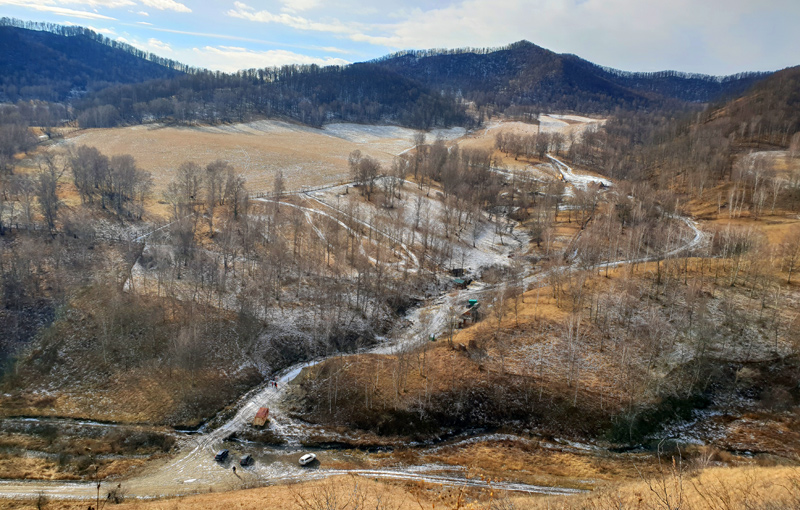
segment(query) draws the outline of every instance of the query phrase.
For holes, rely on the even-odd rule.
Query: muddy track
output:
[[[260,407],[269,407],[272,432],[286,440],[288,455],[300,456],[304,425],[288,416],[280,404],[288,385],[304,368],[325,360],[320,360],[295,365],[281,372],[277,378],[278,387],[274,388],[266,380],[261,386],[242,397],[235,415],[218,428],[191,435],[182,435],[179,442],[179,453],[166,461],[155,461],[142,472],[121,482],[128,497],[151,498],[190,494],[210,490],[233,490],[247,486],[314,479],[345,474],[355,474],[378,478],[415,481],[439,485],[503,490],[528,493],[569,495],[584,491],[570,488],[549,487],[507,482],[487,482],[463,477],[456,473],[426,471],[424,466],[405,471],[391,470],[327,470],[323,468],[308,470],[299,467],[294,458],[289,462],[257,463],[253,468],[241,468],[236,474],[230,469],[238,459],[232,459],[226,464],[217,463],[212,458],[230,436],[242,430],[251,421]],[[479,297],[497,287],[475,282],[469,288],[446,293],[409,312],[410,326],[399,334],[397,341],[385,343],[360,352],[385,354],[411,348],[445,332],[454,311],[469,299]],[[65,499],[94,499],[97,495],[97,487],[94,482],[57,482],[0,480],[0,497],[14,498],[33,497],[39,494]],[[682,246],[660,256],[666,258],[694,248],[703,242],[704,236],[693,221],[687,218],[679,218],[694,231],[694,237]],[[638,259],[599,263],[594,269],[650,261],[655,257],[643,257]],[[420,264],[409,247],[389,237],[405,252],[404,260],[414,265]],[[526,290],[545,279],[546,272],[525,277],[523,284]],[[328,216],[337,221],[341,220],[323,211],[293,205],[307,213]],[[585,182],[562,163],[554,159],[570,177],[579,182]],[[101,497],[119,481],[103,483]],[[524,242],[507,248],[511,254],[523,248]],[[324,202],[315,199],[322,205],[344,213]],[[570,266],[559,270],[573,270]]]

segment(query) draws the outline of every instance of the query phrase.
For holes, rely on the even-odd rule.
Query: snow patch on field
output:
[[[552,161],[553,165],[562,175],[565,181],[578,187],[585,189],[590,185],[602,185],[609,188],[612,184],[608,179],[584,174],[575,174],[572,168],[556,158],[548,154],[547,157]]]
[[[565,128],[570,125],[566,122],[553,117],[546,115],[540,115],[539,120],[540,125],[543,129],[545,128],[556,129]]]
[[[369,143],[377,140],[390,139],[402,139],[410,143],[416,131],[398,126],[374,125],[363,125],[344,123],[337,123],[324,126],[322,130],[325,134],[350,141],[356,143]]]
[[[586,123],[597,123],[602,121],[598,119],[594,119],[582,116],[574,115],[547,114],[548,116],[554,119],[563,120],[569,120],[577,122]]]

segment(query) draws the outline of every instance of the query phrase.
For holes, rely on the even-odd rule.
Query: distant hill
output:
[[[3,18],[0,25],[0,101],[39,99],[51,101],[61,101],[71,96],[100,89],[112,84],[134,83],[161,78],[172,78],[182,74],[188,68],[168,59],[162,59],[127,45],[109,40],[87,29],[30,23],[26,25],[36,29],[21,28],[19,21]]]
[[[593,168],[612,178],[635,180],[651,179],[658,187],[675,189],[683,185],[686,190],[700,194],[710,183],[725,182],[734,179],[735,165],[742,154],[755,150],[775,150],[800,145],[800,65],[772,73],[736,97],[721,99],[710,104],[701,112],[656,112],[620,110],[608,117],[599,136],[588,136],[570,146],[569,157],[573,163]],[[800,187],[788,182],[784,197],[791,196],[793,210],[800,204]],[[752,193],[756,183],[751,183],[745,187]]]
[[[790,138],[800,130],[800,65],[777,72],[756,84],[744,94],[739,97],[719,105],[714,105],[706,111],[703,118],[706,125],[723,130],[726,136],[736,133],[734,137],[740,143],[764,143],[784,147],[789,145]]]
[[[108,127],[122,123],[137,123],[151,121],[220,123],[249,121],[260,116],[289,118],[308,125],[317,126],[332,122],[352,122],[368,124],[388,123],[427,129],[440,126],[469,126],[473,120],[452,95],[443,95],[419,83],[373,64],[364,63],[345,66],[286,66],[279,68],[242,71],[235,74],[229,74],[200,71],[173,79],[110,87],[73,102],[81,127]],[[131,103],[129,97],[135,97],[138,103]]]
[[[713,101],[723,97],[739,94],[770,73],[751,73],[722,77],[668,71],[653,73],[630,73],[602,67],[570,54],[558,54],[526,41],[521,41],[503,48],[477,50],[473,49],[403,52],[373,61],[378,65],[437,89],[461,95],[479,106],[493,104],[502,110],[513,106],[555,110],[569,110],[588,113],[612,111],[616,108],[647,108],[672,103]]]
[[[740,94],[771,73],[750,73],[721,77],[674,72],[632,73],[605,68],[570,54],[558,54],[525,41],[494,49],[429,50],[398,53],[369,62],[340,67],[296,66],[242,71],[230,74],[195,69],[108,39],[85,28],[26,22],[0,18],[0,102],[22,99],[69,100],[82,127],[101,127],[158,120],[169,122],[240,122],[259,116],[287,117],[316,127],[328,122],[392,123],[421,128],[458,124],[467,126],[481,120],[483,113],[503,113],[530,117],[542,111],[565,111],[608,114],[617,111],[681,110],[694,103],[717,102]],[[468,106],[476,105],[480,113],[473,118]]]

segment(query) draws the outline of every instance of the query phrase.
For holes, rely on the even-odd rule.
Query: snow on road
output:
[[[379,234],[399,246],[403,250],[395,250],[396,255],[403,261],[403,264],[409,272],[416,273],[420,268],[419,260],[412,250],[404,243],[398,240],[367,222],[357,218],[349,218],[352,220],[369,228],[374,232]],[[340,219],[330,214],[318,209],[304,207],[290,203],[263,198],[257,198],[253,200],[268,203],[278,203],[283,206],[292,207],[304,211],[314,231],[323,241],[327,241],[323,233],[310,219],[308,215],[312,213],[330,218],[344,228],[348,232],[361,238],[367,238],[351,228]],[[335,207],[322,201],[311,194],[304,194],[303,197],[313,200],[326,207],[330,208],[339,213],[345,214]],[[378,262],[376,259],[368,255],[362,244],[360,251],[374,264]],[[378,241],[372,240],[371,243],[375,243]]]
[[[278,387],[274,388],[266,380],[261,386],[242,397],[236,414],[216,429],[181,438],[181,453],[165,462],[151,464],[146,472],[123,482],[129,496],[143,498],[186,494],[210,487],[237,487],[229,468],[213,461],[213,453],[225,444],[227,439],[250,423],[260,407],[270,407],[270,429],[287,441],[289,451],[299,452],[304,426],[287,415],[281,405],[287,386],[306,368],[324,360],[317,360],[288,367],[277,376]],[[359,474],[376,478],[411,480],[447,486],[460,486],[546,494],[574,494],[580,490],[503,482],[488,482],[456,476],[426,473],[422,470],[407,471],[387,470],[305,470],[284,460],[258,464],[252,469],[240,470],[241,475],[254,482],[302,480],[342,474]],[[434,335],[438,338],[448,331],[449,321],[463,310],[468,299],[482,297],[495,287],[474,281],[468,288],[445,293],[409,313],[410,326],[401,331],[392,340],[362,352],[386,354],[412,348]],[[53,497],[91,499],[96,496],[96,486],[91,482],[0,481],[0,497],[30,497],[40,493]],[[508,254],[524,250],[528,238],[518,231],[506,236],[506,244],[499,245],[490,223],[478,236],[475,249],[470,261],[478,266],[490,263],[508,262]],[[566,181],[578,186],[601,183],[611,187],[611,181],[598,177],[575,174],[570,167],[550,155],[552,164],[564,177]],[[411,247],[358,218],[353,219],[374,230],[399,246],[400,256],[410,266],[409,270],[419,270],[420,263]],[[698,246],[705,239],[695,222],[687,218],[680,218],[694,233],[693,239],[660,257],[669,257]],[[333,214],[318,209],[281,202],[282,205],[299,208],[307,215],[327,216],[350,230],[342,221]],[[304,197],[339,214],[344,213],[321,199],[325,196],[306,193]],[[596,267],[614,266],[647,261],[650,256],[635,260],[624,260],[601,264]],[[533,283],[543,281],[547,274],[539,273],[523,279],[526,289]],[[334,127],[344,137],[349,128]],[[317,234],[324,238],[322,232],[315,227]]]
[[[602,185],[606,187],[612,186],[612,182],[607,179],[599,177],[582,174],[575,174],[572,169],[572,168],[551,155],[546,155],[551,161],[554,167],[562,176],[564,181],[582,189],[586,189],[590,185]]]

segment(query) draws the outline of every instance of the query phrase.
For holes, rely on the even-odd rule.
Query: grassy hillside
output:
[[[5,382],[6,393],[0,399],[3,416],[57,416],[129,423],[166,424],[176,426],[196,426],[261,380],[261,376],[242,353],[233,348],[231,337],[242,334],[233,316],[165,299],[142,298],[124,294],[113,288],[98,285],[83,290],[62,308],[52,324],[41,332],[34,348],[19,359],[12,375],[8,373]]]

